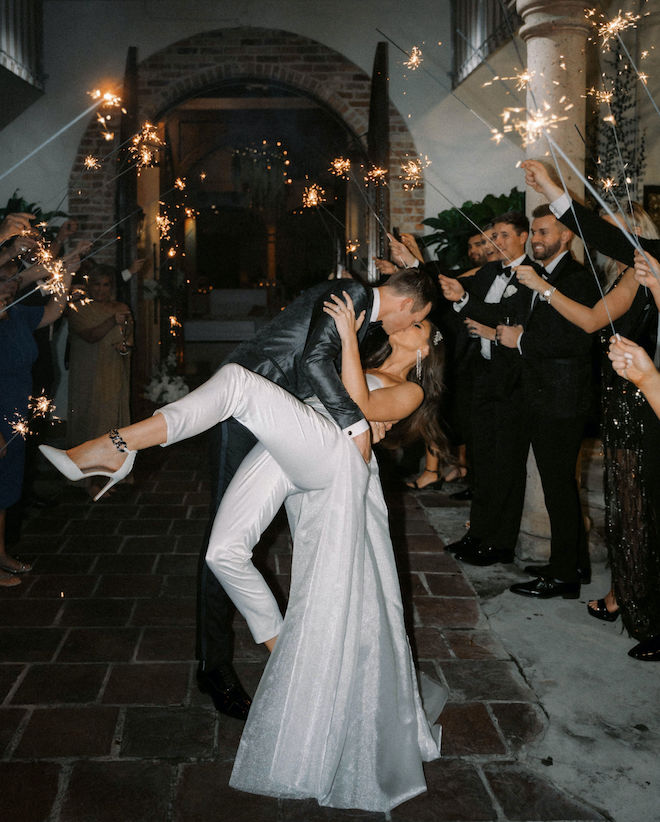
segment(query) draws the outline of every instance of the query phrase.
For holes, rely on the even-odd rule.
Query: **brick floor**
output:
[[[206,522],[205,440],[144,454],[139,457],[134,482],[94,506],[80,490],[62,485],[58,505],[32,514],[24,524],[20,554],[35,561],[34,570],[17,589],[0,589],[0,817],[7,822],[162,822],[191,822],[219,818],[257,822],[384,819],[383,815],[319,808],[315,802],[282,801],[235,792],[226,784],[243,724],[215,713],[207,698],[196,690],[194,672],[195,573]],[[483,617],[475,591],[429,524],[424,508],[451,505],[446,495],[403,495],[394,481],[385,485],[411,640],[421,669],[446,683],[451,696],[443,714],[443,759],[426,765],[428,792],[392,811],[398,822],[449,820],[590,820],[603,818],[525,767],[524,746],[545,730],[545,719],[535,696]],[[290,541],[281,520],[267,533],[256,555],[284,597],[290,578]],[[267,656],[264,649],[254,645],[244,625],[236,619],[236,667],[247,689],[254,692]]]

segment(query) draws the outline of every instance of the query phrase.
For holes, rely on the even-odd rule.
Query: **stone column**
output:
[[[549,105],[549,111],[566,120],[562,120],[549,130],[550,135],[580,170],[584,169],[585,146],[575,127],[585,136],[586,40],[591,28],[584,14],[585,4],[580,0],[517,0],[517,10],[524,21],[519,33],[527,45],[527,70],[532,75],[527,94],[527,107],[530,114]],[[541,484],[533,454],[530,450],[527,467],[527,487],[517,555],[522,560],[546,561],[550,551],[550,530]],[[584,185],[561,159],[559,164],[565,183],[576,198],[583,199]],[[544,160],[553,164],[548,142],[543,136],[527,147],[527,156]],[[531,217],[532,210],[546,199],[531,189],[526,190],[527,214]]]

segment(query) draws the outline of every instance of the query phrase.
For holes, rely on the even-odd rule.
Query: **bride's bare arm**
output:
[[[555,310],[570,322],[577,326],[587,333],[592,333],[608,325],[610,318],[617,321],[631,306],[639,285],[634,278],[634,269],[627,269],[616,288],[600,300],[591,308],[566,296],[558,290],[554,290],[550,298],[550,304]],[[542,293],[550,287],[547,281],[541,278],[531,266],[519,266],[516,271],[516,275],[519,282],[533,290]]]
[[[411,414],[423,401],[423,391],[419,385],[409,382],[394,386],[369,391],[360,360],[357,333],[364,319],[364,311],[356,319],[352,301],[349,294],[344,292],[345,303],[333,295],[332,302],[324,303],[324,311],[334,318],[342,343],[342,356],[341,379],[352,400],[357,404],[367,420],[378,422],[389,422],[402,419]]]

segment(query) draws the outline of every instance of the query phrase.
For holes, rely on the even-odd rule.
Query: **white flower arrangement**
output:
[[[157,367],[153,376],[145,388],[145,398],[157,404],[163,404],[172,402],[188,394],[190,390],[183,377],[176,375],[176,356],[172,350],[163,362]]]

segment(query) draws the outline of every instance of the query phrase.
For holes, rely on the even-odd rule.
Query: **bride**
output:
[[[256,693],[238,749],[230,785],[241,790],[280,797],[314,798],[322,805],[385,812],[426,790],[422,763],[439,757],[439,728],[431,729],[423,708],[406,632],[386,509],[374,455],[368,463],[314,397],[303,403],[270,381],[235,364],[227,364],[195,391],[156,412],[152,417],[66,451],[40,446],[45,456],[71,479],[101,473],[115,482],[131,470],[136,451],[158,444],[168,445],[198,434],[232,415],[260,441],[244,461],[225,494],[215,520],[206,559],[248,625],[255,641],[265,643],[271,654]],[[392,437],[423,436],[428,442],[445,442],[437,423],[443,356],[440,334],[427,319],[393,334],[362,370],[356,337],[365,313],[356,318],[350,296],[344,291],[345,302],[334,296],[323,307],[334,319],[342,344],[341,378],[348,392],[368,420],[394,425]],[[284,619],[266,582],[252,564],[252,549],[283,502],[293,537],[293,560],[289,601]],[[434,720],[442,709],[437,701]]]

